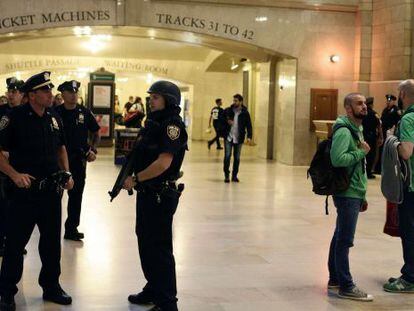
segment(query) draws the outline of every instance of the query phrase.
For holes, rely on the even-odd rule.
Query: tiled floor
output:
[[[382,284],[389,276],[397,276],[402,262],[400,240],[382,234],[385,214],[385,204],[379,190],[379,180],[369,181],[369,210],[360,216],[355,245],[351,252],[351,267],[357,283],[376,297],[373,304],[341,300],[326,293],[327,271],[326,265],[328,248],[336,215],[331,202],[331,216],[324,216],[324,198],[312,195],[305,167],[288,167],[254,157],[254,147],[245,146],[243,150],[239,184],[224,184],[222,173],[222,151],[208,151],[205,144],[193,143],[184,166],[186,189],[175,217],[175,250],[177,265],[180,310],[188,311],[329,310],[414,310],[414,296],[389,294],[382,291]],[[61,284],[75,299],[71,308],[43,303],[37,281],[40,263],[37,251],[38,234],[36,230],[28,246],[23,279],[17,296],[18,310],[86,310],[146,310],[147,308],[129,305],[126,299],[127,295],[140,289],[144,282],[139,264],[134,226],[135,216],[134,199],[124,192],[111,204],[107,192],[112,186],[118,170],[113,164],[110,150],[100,150],[99,161],[89,166],[81,228],[86,236],[84,244],[63,241]]]

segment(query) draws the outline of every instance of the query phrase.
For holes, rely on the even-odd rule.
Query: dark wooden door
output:
[[[315,120],[335,120],[337,117],[338,93],[338,89],[311,89],[310,126],[310,131],[316,131],[312,121]]]

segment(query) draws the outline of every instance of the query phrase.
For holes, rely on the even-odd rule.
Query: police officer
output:
[[[17,284],[21,278],[23,270],[23,249],[28,242],[36,224],[40,232],[39,249],[42,265],[38,283],[43,289],[43,299],[64,305],[71,304],[72,300],[59,285],[61,246],[60,242],[61,220],[61,192],[49,188],[41,189],[41,180],[60,170],[68,171],[69,167],[62,129],[62,125],[58,115],[51,109],[53,84],[50,80],[50,72],[44,72],[35,75],[28,79],[21,89],[28,97],[30,103],[14,108],[8,116],[3,116],[0,121],[0,146],[9,152],[9,161],[0,153],[0,170],[12,180],[14,186],[11,192],[10,207],[6,245],[0,273],[0,310],[15,310],[14,295],[18,292]],[[73,186],[73,181],[70,177],[64,187],[70,190]]]
[[[402,112],[398,107],[396,103],[396,96],[390,94],[385,95],[386,99],[386,106],[383,110],[381,116],[382,127],[382,131],[383,137],[386,137],[386,132],[394,126],[400,121]],[[381,161],[378,161],[377,166],[376,164],[375,170],[377,173],[381,173]],[[381,159],[382,153],[382,145],[379,150],[379,159]]]
[[[183,122],[179,114],[180,110],[179,105],[181,96],[179,88],[173,83],[166,81],[158,81],[152,85],[148,91],[150,95],[150,112],[144,127],[139,134],[137,146],[140,151],[138,156],[135,160],[135,178],[128,177],[124,184],[124,188],[128,190],[135,186],[138,191],[137,199],[136,232],[138,241],[141,264],[147,283],[140,293],[128,296],[128,300],[134,304],[143,304],[152,303],[156,305],[150,310],[177,311],[175,260],[173,254],[172,231],[173,216],[177,207],[182,185],[176,186],[175,181],[179,173],[187,147],[187,133]]]
[[[20,90],[24,83],[24,81],[23,80],[19,80],[15,77],[11,77],[6,79],[7,90],[6,95],[8,100],[8,104],[0,106],[0,118],[8,113],[12,108],[17,106],[21,104],[24,95]]]
[[[383,137],[386,137],[386,131],[390,129],[394,126],[397,125],[401,118],[401,111],[396,104],[396,99],[397,99],[394,95],[390,94],[388,94],[384,97],[386,97],[386,106],[383,111],[381,117],[383,133]]]
[[[363,133],[365,141],[369,144],[370,150],[366,157],[367,165],[366,163],[367,176],[370,180],[375,178],[372,171],[377,152],[377,146],[382,145],[383,141],[381,122],[379,115],[373,110],[374,100],[373,96],[366,98],[367,114],[362,123],[363,127]]]
[[[4,105],[0,106],[0,119],[5,115],[9,113],[13,107],[16,107],[21,104],[23,96],[19,89],[23,86],[24,82],[23,80],[19,80],[15,77],[11,77],[6,79],[7,90],[6,95],[7,95],[8,103]],[[6,197],[8,180],[6,175],[0,173],[0,258],[4,253],[4,242],[6,230],[6,214],[8,203],[8,201]],[[7,152],[3,153],[6,157],[8,156]]]
[[[54,109],[61,117],[66,140],[66,146],[69,159],[69,165],[74,181],[74,188],[68,192],[68,203],[67,210],[68,216],[65,225],[65,233],[64,238],[69,240],[78,241],[84,238],[84,234],[78,231],[78,227],[80,222],[81,207],[86,175],[86,162],[91,162],[95,161],[97,153],[96,148],[100,142],[99,126],[91,111],[87,108],[78,104],[78,91],[80,87],[80,82],[74,80],[67,81],[59,85],[58,89],[62,94],[64,103]],[[88,144],[88,136],[91,132],[91,145]]]

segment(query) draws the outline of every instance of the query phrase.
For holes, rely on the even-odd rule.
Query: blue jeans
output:
[[[353,245],[354,238],[358,217],[363,200],[359,199],[340,197],[333,196],[333,198],[337,211],[336,227],[330,246],[328,266],[329,268],[329,277],[331,282],[339,283],[340,288],[343,290],[347,290],[353,287],[354,285],[349,266],[349,250]]]
[[[404,260],[404,264],[401,270],[402,276],[403,279],[411,283],[414,283],[414,193],[406,191],[404,193],[404,198],[403,202],[399,205],[398,209],[399,213],[399,228],[402,242],[403,256]]]
[[[237,177],[237,176],[239,169],[240,159],[242,144],[235,144],[225,139],[225,147],[224,168],[224,172],[226,176],[229,176],[230,172],[229,170],[231,157],[232,149],[234,150],[233,153],[234,158],[233,163],[232,177]]]

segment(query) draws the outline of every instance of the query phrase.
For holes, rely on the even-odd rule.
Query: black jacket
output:
[[[252,125],[250,115],[246,107],[242,105],[242,109],[240,114],[238,118],[239,138],[239,143],[243,143],[245,139],[246,133],[247,130],[247,137],[252,140]],[[234,120],[234,116],[235,114],[233,110],[233,105],[225,109],[224,114],[226,121],[228,120]],[[227,138],[230,132],[231,126],[226,122],[226,125],[224,139],[228,139]]]

